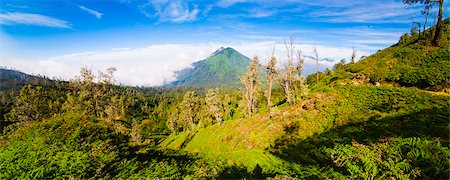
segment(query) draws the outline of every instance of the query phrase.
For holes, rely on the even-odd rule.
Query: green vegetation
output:
[[[441,41],[445,41],[444,45],[436,47],[432,45],[432,37],[435,27],[432,27],[423,33],[421,37],[417,34],[410,36],[406,34],[402,36],[397,44],[393,46],[380,51],[375,54],[364,59],[357,63],[347,65],[344,70],[351,74],[355,80],[366,82],[374,83],[378,82],[383,83],[396,83],[402,86],[412,86],[430,90],[442,90],[450,85],[449,77],[450,75],[450,63],[449,59],[450,55],[450,48],[448,36]],[[445,19],[442,32],[449,35],[450,31],[449,23],[450,19]]]
[[[392,167],[384,167],[402,162],[407,163],[414,176],[440,178],[448,176],[448,132],[449,126],[447,121],[448,95],[437,95],[416,89],[387,87],[364,87],[338,86],[327,89],[325,93],[319,93],[314,95],[296,106],[281,108],[270,113],[256,115],[250,118],[239,120],[226,121],[223,126],[210,126],[193,134],[187,132],[168,138],[160,144],[162,149],[173,149],[196,153],[207,159],[221,160],[223,164],[233,165],[251,170],[258,166],[262,168],[262,173],[274,176],[278,174],[304,178],[347,177],[364,178],[365,170],[353,172],[344,169],[355,168],[364,168],[365,164],[348,164],[343,158],[351,159],[349,150],[355,154],[365,151],[381,153],[373,148],[383,148],[383,157],[396,159],[385,162],[376,155],[364,153],[369,157],[360,157],[362,161],[377,160],[374,165],[368,165],[380,174],[371,174],[377,177],[407,177],[409,172],[402,172]],[[413,139],[418,139],[418,145],[404,145]],[[432,166],[439,169],[429,171],[425,170],[426,166]],[[398,148],[404,149],[404,154],[396,154]],[[382,174],[391,171],[399,174]],[[415,151],[424,151],[425,155],[413,153],[423,153]],[[428,165],[420,166],[421,162]]]
[[[305,83],[301,73],[304,60],[298,51],[297,66],[293,64],[295,50],[287,45],[291,63],[284,72],[278,73],[274,56],[267,67],[269,83],[280,81],[270,88],[266,98],[259,88],[259,72],[256,57],[243,79],[246,89],[206,89],[221,83],[229,85],[240,83],[240,77],[245,73],[250,62],[231,48],[223,49],[204,61],[199,62],[187,79],[179,82],[206,88],[184,87],[159,88],[133,88],[113,85],[115,67],[95,75],[88,68],[82,68],[79,76],[70,82],[48,81],[45,85],[29,83],[19,91],[14,88],[0,92],[1,129],[3,133],[0,139],[0,179],[207,179],[238,178],[259,179],[264,178],[287,179],[291,178],[316,179],[448,179],[450,170],[449,143],[449,121],[450,95],[448,91],[449,45],[447,39],[442,47],[433,45],[433,27],[422,34],[404,35],[397,44],[360,61],[347,64],[343,61],[337,64],[334,69],[308,76]],[[448,32],[449,19],[444,21],[442,30]]]

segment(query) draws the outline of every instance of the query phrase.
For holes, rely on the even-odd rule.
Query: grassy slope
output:
[[[448,79],[432,79],[438,76],[448,77],[448,58],[448,42],[443,47],[435,48],[427,45],[428,39],[418,40],[413,37],[407,43],[387,48],[357,63],[345,66],[345,70],[339,69],[324,76],[319,84],[312,87],[310,96],[297,105],[279,107],[271,113],[260,113],[250,118],[228,121],[222,126],[216,125],[201,129],[196,132],[187,132],[171,136],[160,144],[161,149],[176,149],[198,154],[211,162],[220,161],[225,164],[241,166],[250,171],[259,166],[264,174],[287,174],[306,178],[319,177],[350,176],[362,178],[364,174],[355,175],[355,167],[347,164],[339,164],[337,160],[330,158],[330,152],[341,153],[337,147],[359,148],[359,142],[365,147],[376,149],[386,143],[385,152],[404,142],[408,142],[415,137],[439,147],[448,145],[449,134],[448,113],[450,96],[446,93],[434,93],[411,87],[375,87],[365,83],[371,78],[383,82],[395,82],[403,85],[423,87],[433,87],[445,85]],[[406,159],[415,167],[392,171],[405,173],[405,177],[448,177],[448,166],[443,166],[443,170],[434,170],[431,176],[429,170],[415,171],[425,163],[414,164],[415,159]],[[364,85],[353,82],[360,79]],[[380,172],[390,172],[391,169],[385,169]],[[444,160],[449,158],[444,155]],[[379,165],[377,170],[384,165]],[[378,172],[372,172],[375,176]],[[427,166],[437,166],[429,164]]]
[[[443,143],[448,141],[448,125],[442,115],[448,107],[449,95],[439,95],[414,88],[372,87],[338,86],[334,88],[325,89],[326,93],[318,93],[298,105],[281,108],[269,114],[259,114],[250,118],[228,121],[222,126],[215,125],[202,129],[195,133],[183,133],[166,139],[160,146],[164,149],[181,149],[193,153],[198,153],[206,159],[218,160],[230,165],[242,166],[250,170],[254,169],[258,164],[263,169],[263,173],[272,174],[289,174],[293,171],[285,171],[302,165],[302,161],[292,163],[289,158],[296,157],[298,149],[289,149],[290,144],[302,141],[327,131],[333,131],[334,128],[368,121],[383,120],[390,117],[392,121],[398,121],[400,127],[405,122],[402,117],[412,113],[436,110],[441,114],[430,114],[426,117],[412,117],[408,122],[418,120],[415,130],[424,130],[417,133],[435,132],[426,138],[442,138]],[[437,118],[436,125],[432,127],[425,123],[423,118]],[[361,140],[372,138],[363,134]],[[407,129],[412,132],[415,129]],[[279,151],[281,153],[270,153]],[[428,125],[431,129],[426,129]],[[349,127],[350,130],[355,127]]]
[[[450,63],[449,59],[450,55],[449,32],[450,34],[450,19],[446,19],[444,22],[443,34],[448,34],[442,39],[440,47],[431,46],[431,40],[433,36],[434,27],[426,30],[425,34],[420,37],[417,35],[410,37],[407,41],[399,43],[378,52],[354,64],[349,64],[345,69],[353,74],[354,79],[361,78],[369,81],[373,83],[378,81],[381,82],[394,82],[404,86],[413,86],[427,89],[440,90],[450,85],[449,77],[450,75]]]

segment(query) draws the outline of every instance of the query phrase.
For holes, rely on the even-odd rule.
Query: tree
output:
[[[344,69],[345,65],[346,61],[345,63],[345,58],[342,59],[337,63],[333,66],[333,70],[335,70]]]
[[[271,110],[271,98],[273,82],[277,76],[278,74],[278,70],[276,66],[277,60],[274,54],[275,53],[275,49],[273,49],[272,54],[268,63],[266,66],[266,78],[269,84],[269,87],[267,91],[267,108],[270,113]]]
[[[133,121],[132,124],[130,135],[130,141],[137,145],[139,145],[141,143],[142,139],[142,129],[141,122],[139,121]]]
[[[107,114],[119,114],[117,113],[111,113],[111,111],[107,111],[107,109],[115,108],[116,109],[120,107],[123,111],[123,104],[117,102],[118,98],[122,101],[125,99],[118,97],[114,98],[114,96],[119,96],[118,92],[114,90],[113,84],[115,84],[114,73],[117,69],[113,67],[107,68],[105,72],[99,71],[97,77],[92,71],[92,69],[86,67],[82,67],[80,71],[80,76],[76,76],[75,80],[71,81],[71,85],[75,92],[72,95],[70,103],[72,104],[66,105],[67,108],[72,110],[81,111],[87,114],[93,114],[100,118],[112,118]],[[115,107],[109,107],[111,106],[117,106]]]
[[[248,116],[251,116],[255,111],[256,113],[256,103],[259,93],[259,87],[260,83],[258,79],[257,67],[259,66],[258,61],[259,61],[257,56],[255,56],[252,61],[249,67],[249,70],[241,77],[241,81],[244,83],[246,90],[245,92],[246,104],[248,112]]]
[[[38,121],[44,118],[49,116],[50,110],[49,104],[51,104],[51,101],[48,95],[40,85],[35,87],[28,85],[22,88],[19,95],[14,99],[14,103],[12,108],[10,112],[6,115],[6,119],[11,122],[21,123],[33,121]]]
[[[400,38],[398,42],[399,44],[403,44],[407,42],[409,40],[410,36],[408,33],[403,33],[403,34]]]
[[[285,40],[285,46],[287,53],[287,57],[288,63],[285,67],[285,71],[283,79],[283,84],[285,92],[287,102],[293,102],[295,105],[295,98],[296,100],[295,94],[296,88],[294,85],[295,77],[296,73],[296,69],[293,62],[294,61],[295,47],[295,36],[290,36],[289,40]]]
[[[320,67],[319,60],[320,60],[319,57],[319,53],[318,53],[316,45],[314,45],[313,50],[313,54],[316,61],[317,73],[316,72],[317,76],[316,79],[318,85],[319,81],[319,65]]]
[[[186,92],[180,105],[180,120],[182,121],[183,127],[183,131],[185,131],[189,129],[189,125],[191,129],[194,129],[195,125],[195,113],[198,109],[199,106],[197,98],[194,91],[189,91],[187,92]]]
[[[425,19],[423,27],[423,34],[425,35],[426,28],[427,24],[430,11],[432,8],[433,4],[431,3],[432,4],[428,4],[424,7],[426,8],[420,12],[424,15],[425,15]]]
[[[114,67],[108,67],[106,70],[106,72],[103,72],[99,71],[98,80],[99,78],[99,83],[101,83],[107,85],[111,85],[115,83],[114,74],[115,70],[116,71],[118,70]]]
[[[206,95],[206,104],[208,108],[208,110],[211,116],[213,116],[215,119],[217,124],[221,125],[222,123],[222,114],[223,110],[221,100],[219,96],[219,89],[217,88],[215,89],[209,89]]]
[[[432,42],[434,45],[438,45],[438,42],[441,37],[442,22],[443,14],[443,8],[444,0],[404,0],[402,1],[406,4],[412,5],[413,4],[422,4],[427,5],[425,6],[425,10],[428,8],[432,8],[427,6],[431,5],[437,3],[439,4],[438,19],[434,36]]]
[[[353,49],[351,57],[351,61],[349,62],[354,63],[355,63],[355,60],[357,51],[353,46]]]
[[[411,36],[418,35],[418,39],[422,38],[421,37],[421,23],[416,21],[411,22],[413,23],[413,27],[411,29]]]
[[[170,112],[167,120],[166,125],[173,134],[176,134],[174,133],[178,132],[180,124],[179,119],[180,121],[180,115],[179,108],[176,106],[174,106],[172,110]]]
[[[304,77],[302,75],[305,60],[300,49],[299,51],[298,49],[297,54],[297,65],[296,69],[297,75],[296,79],[298,86],[298,87],[300,91],[300,99],[302,98],[302,94],[304,94],[306,87],[304,81]]]

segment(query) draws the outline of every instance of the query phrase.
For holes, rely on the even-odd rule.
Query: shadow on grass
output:
[[[244,167],[238,166],[234,166],[225,168],[216,178],[219,179],[265,179],[269,177],[273,177],[276,175],[272,174],[267,174],[262,172],[263,170],[258,163],[255,168],[250,172]]]
[[[379,142],[386,138],[395,137],[407,138],[411,137],[415,137],[433,139],[439,139],[444,147],[448,147],[449,139],[449,113],[448,108],[442,108],[438,109],[430,109],[403,115],[380,118],[369,118],[370,120],[353,124],[349,124],[333,128],[328,131],[321,134],[315,135],[304,140],[297,138],[298,127],[288,127],[285,129],[286,135],[276,140],[270,150],[274,155],[290,162],[302,165],[311,165],[321,167],[330,167],[343,174],[347,174],[347,170],[335,166],[331,157],[324,152],[322,148],[332,148],[339,144],[352,144],[353,140],[363,144],[370,144]]]

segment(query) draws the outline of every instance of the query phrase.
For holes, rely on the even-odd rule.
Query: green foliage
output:
[[[59,115],[47,121],[32,123],[26,126],[20,127],[13,133],[9,137],[8,142],[5,147],[0,148],[0,179],[21,178],[31,178],[35,179],[52,178],[84,178],[98,176],[102,176],[105,166],[113,161],[115,157],[119,154],[121,147],[118,143],[124,140],[124,137],[116,135],[106,126],[75,114],[69,114],[65,115]]]
[[[374,84],[383,83],[397,84],[403,86],[416,87],[429,90],[444,90],[450,83],[450,73],[448,70],[450,67],[449,55],[450,57],[450,46],[448,41],[437,46],[432,45],[433,34],[435,26],[426,30],[419,39],[419,34],[408,35],[406,33],[400,37],[399,43],[380,51],[356,63],[351,63],[347,64],[339,63],[335,65],[335,70],[347,71],[336,73],[346,75],[343,77],[336,77],[334,73],[330,78],[324,77],[331,75],[326,73],[319,73],[319,78],[325,80],[318,83],[329,84],[331,78],[336,78],[332,81],[345,84],[363,84],[370,83]],[[307,77],[307,83],[316,83],[317,79],[317,73]],[[449,32],[449,27],[450,19],[446,19],[443,23],[444,31]],[[346,74],[352,75],[350,78]]]
[[[219,91],[217,87],[216,89],[209,89],[208,92],[205,98],[207,108],[208,106],[208,111],[211,117],[215,117],[214,118],[217,124],[222,124],[223,104],[220,99],[219,95]]]
[[[25,126],[19,127],[7,137],[7,141],[3,141],[0,147],[0,179],[7,179],[88,179],[93,178],[97,179],[136,178],[173,178],[178,179],[189,176],[195,179],[202,177],[211,177],[218,174],[216,170],[206,168],[205,162],[196,160],[194,156],[173,152],[160,152],[146,147],[130,146],[130,136],[116,133],[114,127],[103,121],[81,115],[77,113],[66,113],[38,122],[33,122]]]
[[[398,42],[398,44],[404,44],[408,42],[410,38],[410,35],[407,33],[403,33],[403,34],[400,38]]]
[[[59,111],[61,104],[59,100],[51,97],[49,93],[40,86],[33,87],[32,85],[27,85],[22,88],[19,95],[14,99],[14,103],[11,111],[7,114],[5,116],[8,121],[18,123],[18,122],[25,123],[23,122],[37,121],[42,119],[48,117],[54,113]]]
[[[339,167],[343,167],[348,170],[352,178],[376,179],[396,179],[427,178],[445,177],[449,170],[449,151],[447,147],[443,147],[438,141],[416,138],[392,138],[382,142],[368,146],[354,142],[350,145],[338,145],[333,148],[328,150],[334,163]]]
[[[245,167],[243,172],[251,173],[257,165],[262,168],[262,173],[270,176],[279,175],[309,179],[314,178],[369,178],[372,174],[375,178],[404,177],[447,178],[445,164],[450,157],[442,153],[449,152],[445,145],[439,144],[448,144],[448,124],[447,119],[448,95],[439,95],[413,88],[346,86],[337,85],[327,86],[319,84],[312,88],[313,93],[298,106],[287,106],[280,112],[276,110],[269,114],[258,114],[253,117],[240,120],[226,121],[222,127],[215,125],[200,129],[196,132],[172,135],[161,144],[161,149],[174,149],[197,153],[204,159],[211,161],[219,160],[225,163]],[[409,145],[404,145],[411,139],[421,139],[425,143],[415,148],[423,148],[437,158],[420,159],[403,155],[399,156],[398,152],[409,154],[416,150],[408,150]],[[348,164],[339,162],[337,155],[348,151],[355,153],[355,158],[347,158]],[[384,153],[382,157],[377,157],[380,152]],[[348,157],[342,154],[341,160]],[[399,147],[406,152],[397,151]],[[337,73],[331,70],[330,74]],[[358,148],[362,146],[368,148]]]

